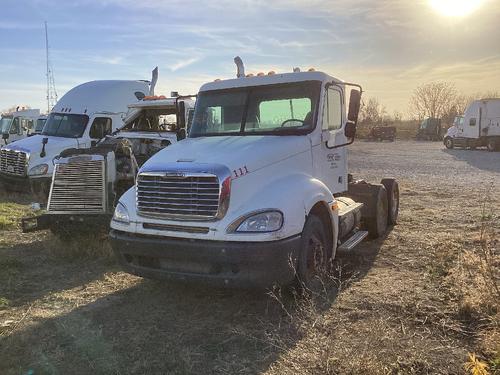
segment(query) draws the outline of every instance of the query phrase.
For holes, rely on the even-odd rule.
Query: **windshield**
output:
[[[44,135],[71,138],[78,138],[82,136],[88,122],[89,117],[85,115],[69,114],[65,114],[53,113],[47,118],[46,123],[41,134]]]
[[[461,126],[463,125],[464,117],[462,116],[459,116],[455,117],[454,125],[457,126]]]
[[[199,94],[189,137],[226,135],[263,134],[304,134],[312,130],[319,96],[321,88],[321,82],[317,81],[240,88],[236,89],[203,92]]]
[[[12,117],[2,117],[0,120],[0,131],[2,134],[7,133],[9,133],[10,129],[10,125],[12,121]]]
[[[35,132],[41,132],[45,124],[46,120],[47,119],[37,119],[36,125],[35,128]]]
[[[176,127],[176,110],[174,106],[169,108],[164,108],[144,109],[121,129],[123,131],[133,131],[152,132],[175,131]]]

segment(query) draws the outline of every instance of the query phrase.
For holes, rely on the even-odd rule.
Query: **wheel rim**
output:
[[[450,148],[452,147],[452,143],[451,139],[447,139],[446,144],[447,142],[447,147]]]
[[[319,272],[323,266],[324,262],[324,254],[325,248],[322,242],[316,234],[312,234],[309,240],[307,252],[307,262],[306,260],[307,276],[308,280],[313,279]]]

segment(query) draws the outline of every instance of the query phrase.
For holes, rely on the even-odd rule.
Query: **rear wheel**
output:
[[[314,215],[310,215],[307,219],[302,233],[301,246],[297,269],[297,276],[299,284],[302,288],[311,291],[318,291],[322,284],[320,277],[326,270],[328,262],[328,243],[324,226],[320,218]]]
[[[368,231],[371,238],[377,238],[383,235],[387,229],[388,221],[388,204],[386,188],[382,185],[363,183],[355,183],[349,185],[348,194],[354,201],[364,203],[361,212],[362,216],[363,228]]]
[[[368,231],[371,238],[379,238],[386,232],[388,224],[388,206],[387,191],[383,185],[374,185],[374,194],[372,203],[371,208],[371,215],[366,218],[366,226]]]
[[[389,225],[396,225],[399,211],[399,188],[398,184],[396,180],[392,178],[386,178],[381,180],[381,183],[385,188],[387,192],[388,210],[387,221]]]
[[[447,149],[453,149],[454,147],[453,139],[451,137],[447,137],[445,140],[445,145]]]

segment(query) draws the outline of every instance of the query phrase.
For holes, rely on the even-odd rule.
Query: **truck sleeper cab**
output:
[[[32,232],[37,230],[50,229],[54,234],[67,239],[75,238],[77,234],[108,230],[110,220],[119,197],[134,184],[138,168],[149,158],[160,150],[176,142],[180,136],[179,134],[186,126],[185,122],[194,106],[194,100],[148,96],[139,102],[131,104],[122,128],[107,136],[96,145],[88,149],[67,149],[54,159],[55,164],[46,212],[42,215],[22,219],[23,232]]]
[[[32,192],[39,200],[46,201],[49,190],[53,169],[53,159],[65,149],[74,148],[89,148],[107,134],[111,133],[123,125],[123,118],[127,111],[127,105],[142,98],[149,92],[149,81],[92,81],[77,86],[66,93],[57,103],[48,117],[41,133],[3,146],[0,152],[0,181],[10,190],[26,192]]]
[[[385,181],[388,187],[352,181],[347,174],[346,146],[353,141],[361,94],[359,85],[346,99],[348,84],[321,72],[300,72],[251,76],[246,77],[239,62],[238,78],[207,83],[201,87],[197,99],[192,127],[187,139],[156,154],[140,168],[136,184],[120,198],[112,220],[110,234],[112,246],[126,271],[144,277],[202,281],[220,285],[247,286],[269,286],[275,283],[287,284],[298,278],[307,285],[313,284],[320,269],[340,250],[350,250],[370,233],[374,237],[382,235],[389,224],[395,223],[399,203],[396,183],[392,180]]]

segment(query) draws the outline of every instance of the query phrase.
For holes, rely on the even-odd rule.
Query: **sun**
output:
[[[441,14],[448,17],[463,17],[467,16],[472,13],[480,7],[484,2],[484,0],[428,0],[431,7]]]

